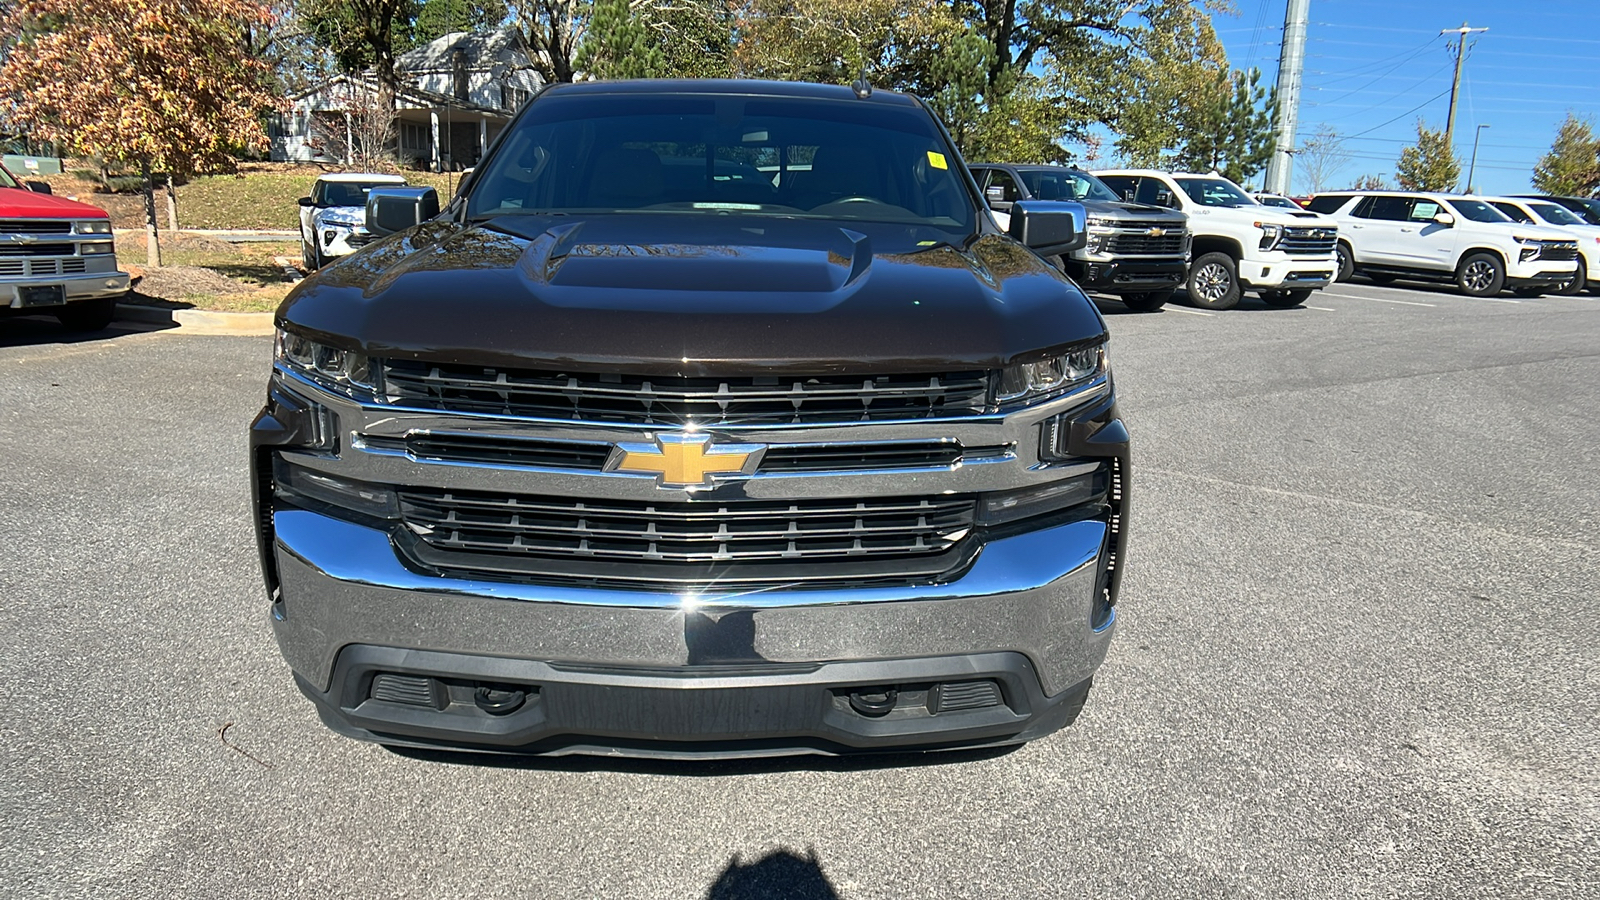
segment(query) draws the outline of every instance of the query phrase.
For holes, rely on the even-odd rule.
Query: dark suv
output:
[[[689,757],[970,746],[1024,742],[1072,722],[1106,653],[1126,551],[1129,437],[1117,413],[1102,318],[1079,289],[1038,255],[1068,252],[1083,241],[1083,209],[1072,204],[1016,204],[1009,234],[997,230],[952,142],[923,102],[892,92],[746,81],[653,81],[556,85],[525,106],[442,213],[431,188],[376,189],[368,196],[368,229],[388,236],[306,278],[283,303],[267,403],[251,430],[255,517],[273,626],[297,684],[335,731],[389,744],[527,753],[594,753]]]
[[[1039,165],[977,164],[971,167],[998,222],[1005,228],[1013,203],[1023,200],[1075,201],[1087,208],[1089,233],[1085,246],[1061,257],[1062,268],[1083,288],[1117,295],[1131,309],[1155,311],[1166,303],[1185,279],[1191,249],[1187,215],[1174,209],[1122,200],[1091,173],[1070,167]]]
[[[1562,206],[1582,218],[1586,224],[1600,226],[1600,198],[1586,198],[1571,196],[1543,195],[1512,195],[1519,198],[1526,199],[1546,200]]]

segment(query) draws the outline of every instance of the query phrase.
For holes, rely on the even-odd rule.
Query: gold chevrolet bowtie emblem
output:
[[[619,443],[615,445],[606,467],[607,471],[656,475],[658,487],[695,490],[713,487],[715,476],[752,475],[767,447],[760,444],[714,444],[708,434],[657,434],[654,443]]]
[[[1165,235],[1167,229],[1160,227],[1152,227],[1147,230],[1147,236],[1154,237],[1160,237]]]

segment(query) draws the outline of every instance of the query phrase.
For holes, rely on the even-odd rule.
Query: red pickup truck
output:
[[[0,165],[0,316],[46,314],[53,315],[67,328],[78,332],[104,329],[114,317],[116,300],[127,293],[130,276],[118,270],[109,215],[97,207],[32,190]]]

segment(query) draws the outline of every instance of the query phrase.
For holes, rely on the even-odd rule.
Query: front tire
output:
[[[1298,306],[1310,298],[1313,289],[1294,289],[1286,290],[1258,291],[1259,296],[1267,305],[1280,308],[1288,308]]]
[[[1354,273],[1354,264],[1352,251],[1347,244],[1339,243],[1336,247],[1336,266],[1335,283],[1348,282]]]
[[[1564,283],[1556,289],[1555,293],[1564,296],[1571,296],[1576,295],[1591,287],[1588,277],[1586,263],[1580,259],[1577,269],[1572,280]]]
[[[96,332],[107,328],[115,316],[116,298],[101,298],[90,300],[73,302],[55,314],[60,324],[69,331],[80,333]]]
[[[1130,309],[1141,312],[1153,312],[1162,308],[1171,298],[1175,292],[1175,288],[1167,290],[1129,294],[1122,295],[1120,299]]]
[[[1500,259],[1492,254],[1480,252],[1471,254],[1463,259],[1458,265],[1456,273],[1456,282],[1459,290],[1464,294],[1471,297],[1490,297],[1498,294],[1503,290],[1505,283],[1505,268]]]
[[[1206,309],[1226,310],[1237,306],[1241,296],[1241,288],[1238,280],[1236,263],[1228,254],[1212,251],[1197,258],[1190,268],[1186,284],[1186,289],[1192,304]]]
[[[1397,276],[1392,274],[1380,273],[1373,273],[1366,276],[1373,284],[1380,285],[1387,285],[1392,283],[1397,280]]]

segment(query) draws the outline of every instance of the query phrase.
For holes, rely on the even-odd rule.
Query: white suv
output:
[[[403,176],[371,173],[332,173],[320,176],[314,184],[310,195],[300,199],[300,228],[304,266],[307,272],[314,271],[336,258],[350,254],[374,239],[365,228],[366,194],[375,187],[405,186],[407,182]]]
[[[1556,293],[1568,295],[1578,294],[1587,287],[1592,293],[1600,293],[1600,225],[1590,224],[1568,208],[1552,201],[1519,197],[1484,198],[1493,206],[1516,222],[1527,225],[1545,225],[1558,228],[1578,241],[1580,264],[1573,278],[1555,289]]]
[[[1192,238],[1192,261],[1188,271],[1186,289],[1192,304],[1211,309],[1227,309],[1236,306],[1244,289],[1254,289],[1265,303],[1276,306],[1295,306],[1308,299],[1313,290],[1327,286],[1335,276],[1336,228],[1331,221],[1314,213],[1262,206],[1233,182],[1217,174],[1208,175],[1127,169],[1092,172],[1124,199],[1177,209],[1187,214]]]
[[[1359,272],[1381,284],[1398,279],[1454,282],[1463,294],[1478,297],[1496,295],[1508,286],[1522,294],[1537,294],[1571,280],[1576,269],[1577,243],[1570,235],[1549,227],[1517,224],[1482,199],[1435,193],[1392,191],[1318,193],[1307,206],[1333,217],[1339,224],[1339,281]]]

